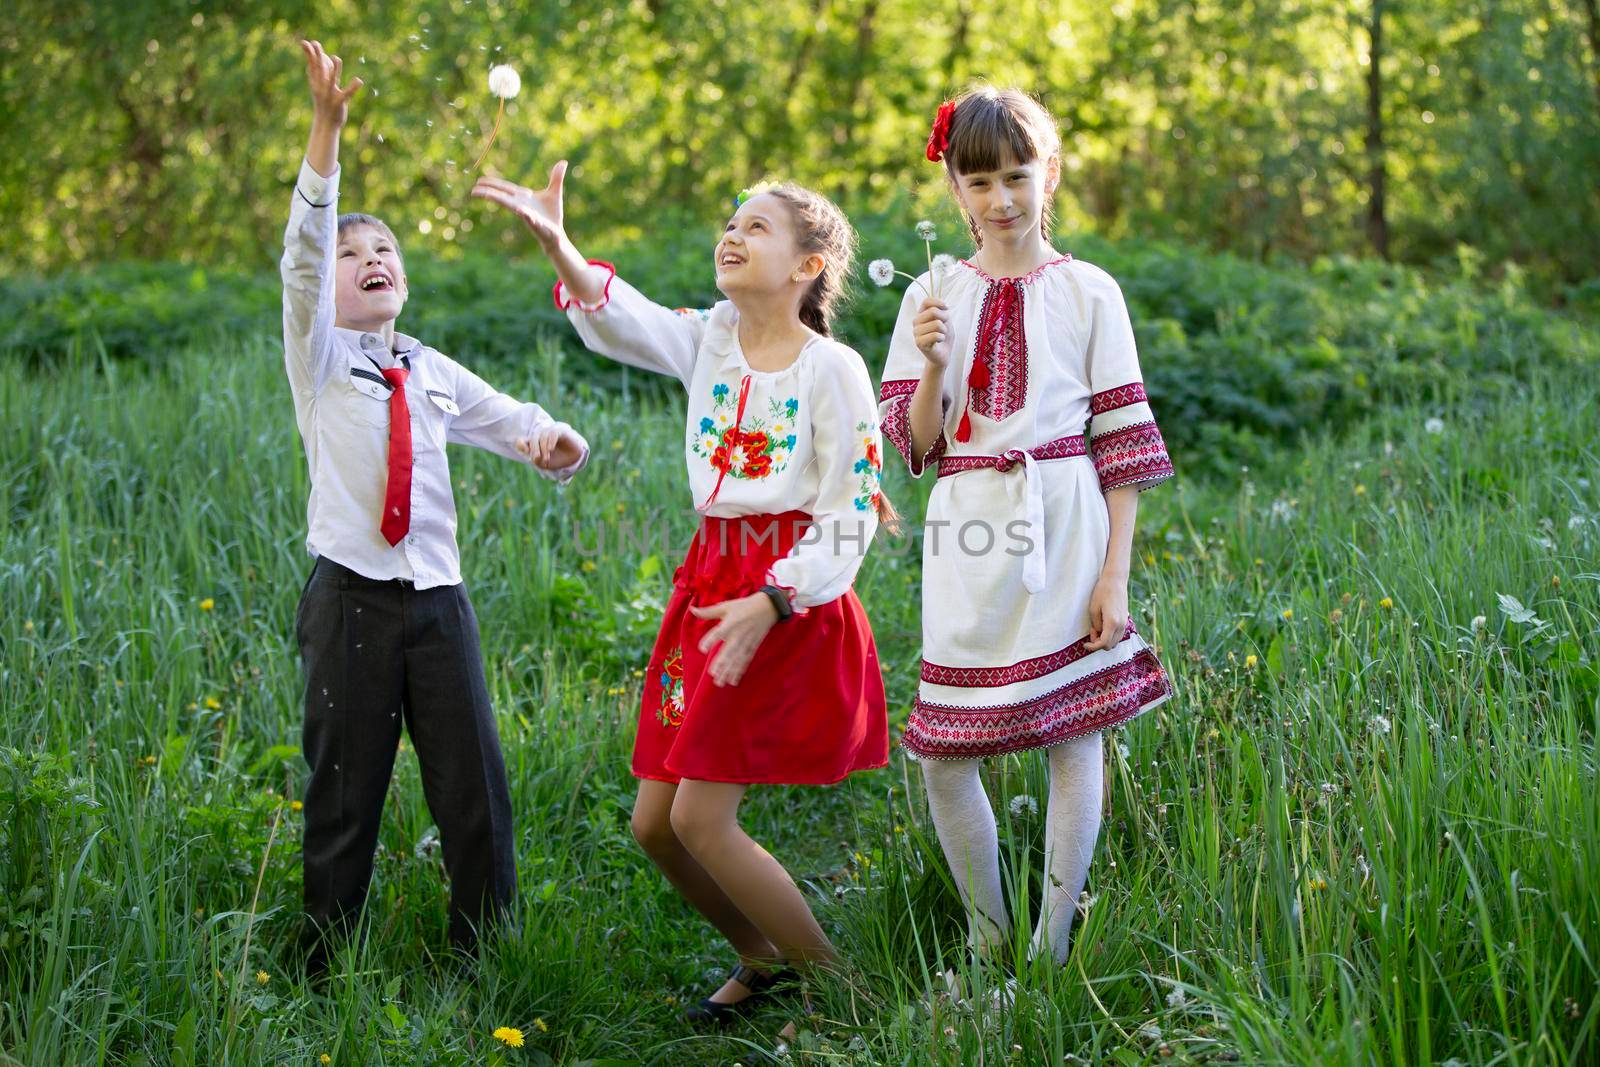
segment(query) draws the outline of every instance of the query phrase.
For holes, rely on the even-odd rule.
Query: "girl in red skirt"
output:
[[[738,826],[738,808],[751,783],[828,784],[887,762],[887,723],[882,677],[869,622],[851,586],[886,504],[880,493],[881,450],[875,393],[859,355],[830,337],[830,319],[852,265],[854,234],[841,212],[823,196],[788,183],[744,195],[713,252],[718,288],[729,298],[708,311],[672,311],[649,301],[604,263],[584,260],[563,229],[563,161],[540,192],[494,178],[481,178],[473,193],[513,210],[526,222],[560,276],[554,294],[588,347],[613,359],[678,378],[690,397],[684,445],[693,503],[704,519],[677,574],[647,675],[632,766],[640,782],[632,823],[636,839],[671,882],[734,946],[740,961],[727,982],[688,1014],[695,1020],[724,1021],[754,1005],[788,970],[831,962],[836,954],[786,869]]]

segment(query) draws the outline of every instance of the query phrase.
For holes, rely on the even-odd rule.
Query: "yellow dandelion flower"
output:
[[[1357,496],[1363,496],[1366,492],[1366,485],[1358,483],[1354,486],[1353,493]]]
[[[548,1028],[543,1019],[541,1018],[535,1018],[533,1026],[542,1033],[548,1032]]]
[[[592,573],[597,570],[597,564],[592,560],[584,560],[581,564],[581,569],[587,573]]]
[[[203,599],[199,603],[199,609],[204,612],[209,612],[214,609],[215,603],[213,598],[208,597]]]
[[[294,800],[290,802],[290,811],[297,813],[303,811],[304,806],[302,801],[298,800]]]
[[[319,1058],[319,1063],[323,1065],[328,1065],[332,1063],[332,1059],[330,1055],[326,1053],[322,1053]]]
[[[270,975],[265,970],[258,970],[255,975],[255,980],[260,985],[266,985],[270,980]]]
[[[23,627],[25,633],[33,633],[35,629],[35,624],[30,620],[26,620]]]
[[[1392,609],[1394,605],[1392,600],[1390,597],[1384,596],[1378,603],[1379,607],[1386,610]]]
[[[1329,614],[1328,619],[1330,623],[1338,623],[1342,618],[1342,610],[1335,608]]]
[[[209,710],[220,710],[222,705],[218,699],[212,696],[207,696],[204,700],[204,706]]]
[[[1293,619],[1294,615],[1293,609],[1284,609],[1281,614],[1282,618],[1286,621],[1289,621]]]
[[[1324,890],[1328,887],[1325,879],[1318,877],[1313,877],[1308,882],[1308,887],[1313,890]]]
[[[507,1047],[514,1048],[521,1048],[524,1044],[524,1036],[521,1030],[509,1027],[499,1027],[493,1033],[493,1038]]]
[[[1246,669],[1252,669],[1258,664],[1258,657],[1254,654],[1248,654],[1245,659],[1245,665]]]

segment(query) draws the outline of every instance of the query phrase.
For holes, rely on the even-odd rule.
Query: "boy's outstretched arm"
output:
[[[347,86],[341,89],[342,61],[339,56],[329,56],[318,41],[303,40],[299,43],[307,58],[307,74],[314,105],[313,119],[306,157],[312,168],[323,177],[331,177],[338,166],[339,138],[348,116],[348,102],[361,88],[364,82],[357,76]]]
[[[334,287],[338,172],[338,141],[348,113],[348,101],[363,84],[357,78],[346,88],[339,88],[340,60],[327,55],[317,41],[300,41],[315,111],[304,164],[300,168],[291,202],[280,269],[284,290],[284,321],[285,367],[298,404],[316,394],[327,365],[326,356],[336,315]]]

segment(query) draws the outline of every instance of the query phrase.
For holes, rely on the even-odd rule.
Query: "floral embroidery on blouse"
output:
[[[720,383],[713,387],[711,414],[701,418],[690,442],[691,451],[708,462],[714,469],[736,479],[761,479],[785,470],[797,442],[793,424],[799,413],[799,398],[769,399],[765,414],[753,414],[747,409],[743,421],[736,425],[737,400],[728,384]]]
[[[881,500],[880,482],[882,459],[875,426],[870,421],[857,422],[856,429],[862,436],[864,455],[854,463],[853,471],[861,477],[859,492],[854,501],[856,511],[877,510]]]
[[[668,656],[663,666],[659,680],[661,692],[657,718],[663,726],[673,728],[681,726],[684,714],[683,691],[684,670],[682,661],[683,653],[681,648],[676,648]]]

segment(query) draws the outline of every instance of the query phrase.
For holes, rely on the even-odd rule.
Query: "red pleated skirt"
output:
[[[749,595],[767,583],[771,563],[788,555],[811,519],[804,511],[723,519],[705,517],[678,572],[648,668],[632,764],[634,776],[670,782],[684,779],[741,783],[832,784],[857,771],[885,766],[888,752],[886,703],[881,669],[869,621],[854,591],[771,627],[737,686],[718,686],[710,679],[709,666],[720,645],[703,654],[698,643],[716,621],[697,618],[687,610]]]

